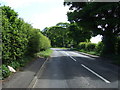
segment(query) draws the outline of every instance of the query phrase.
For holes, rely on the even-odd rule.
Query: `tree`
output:
[[[51,45],[54,47],[70,47],[70,46],[72,39],[71,41],[69,37],[68,33],[69,35],[69,30],[68,29],[69,23],[65,23],[61,22],[57,24],[55,25],[57,26],[48,27],[50,28],[47,27],[44,29],[43,34],[47,36],[51,41]]]
[[[47,27],[44,29],[43,34],[45,35],[51,40],[52,46],[57,47],[69,47],[73,46],[75,47],[81,42],[83,42],[87,40],[90,40],[91,36],[92,33],[88,30],[83,30],[83,28],[78,26],[76,23],[72,23],[72,24],[60,22],[61,23],[56,24],[56,26],[50,27],[49,28]]]
[[[120,4],[119,2],[89,2],[65,2],[64,5],[71,5],[69,9],[71,10],[73,10],[67,13],[68,19],[71,22],[75,22],[81,26],[87,29],[88,30],[92,31],[94,35],[96,35],[100,34],[104,37],[103,38],[102,40],[104,45],[103,50],[103,54],[115,54],[115,51],[116,39],[120,34]]]
[[[70,24],[69,29],[69,37],[73,39],[74,44],[72,45],[75,47],[77,47],[80,42],[84,42],[88,40],[89,42],[92,35],[92,33],[88,30],[86,29],[85,31],[84,28],[81,27],[75,23],[71,23],[73,24]]]

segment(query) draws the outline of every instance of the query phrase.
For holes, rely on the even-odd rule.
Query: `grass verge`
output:
[[[78,51],[89,54],[93,55],[100,56],[100,54],[94,51],[86,51],[82,49],[80,50],[76,50]]]
[[[48,49],[44,51],[41,51],[35,55],[38,57],[46,57],[44,58],[50,57],[51,53],[52,55],[53,50],[49,49]]]
[[[113,64],[120,66],[120,56],[118,55],[105,55],[104,58],[111,59]],[[70,50],[75,50],[81,52],[93,55],[100,56],[100,53],[98,53],[94,51],[88,51],[81,49],[81,50],[74,48]]]
[[[54,48],[64,49],[68,49],[70,48],[62,47],[55,47]]]

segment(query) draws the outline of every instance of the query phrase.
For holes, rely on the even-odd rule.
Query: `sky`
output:
[[[64,0],[0,0],[0,3],[3,5],[9,6],[13,9],[18,13],[19,17],[24,19],[24,21],[30,23],[34,28],[38,28],[38,29],[42,30],[46,27],[48,27],[55,26],[57,23],[62,22],[68,22],[67,19],[67,14],[66,16],[68,9],[69,11],[68,7],[63,5]],[[101,36],[96,36],[98,37],[93,37],[91,40],[91,42],[96,43],[100,41],[101,41]]]
[[[42,30],[46,27],[54,26],[55,25],[60,22],[67,22],[67,18],[66,14],[68,10],[68,7],[64,7],[63,2],[65,1],[63,0],[0,0],[1,3],[2,1],[2,5],[6,5],[12,7],[13,10],[14,8],[15,12],[18,12],[19,16],[19,17],[23,18],[26,22],[30,23],[35,28],[40,28],[38,29]]]

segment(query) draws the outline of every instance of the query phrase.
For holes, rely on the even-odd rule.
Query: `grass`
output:
[[[118,65],[120,65],[120,56],[118,55],[105,55],[104,57],[112,60],[113,62],[111,63]],[[77,49],[73,49],[73,50],[77,50],[77,51],[89,54],[94,55],[100,56],[100,53],[98,53],[94,51],[88,51],[81,49],[82,50]]]
[[[41,51],[35,55],[37,55],[37,57],[46,57],[44,58],[50,57],[51,53],[52,55],[53,50],[49,49],[48,49],[44,51]]]
[[[89,54],[94,55],[100,56],[100,54],[94,51],[87,51],[83,49],[80,49],[82,50],[75,48],[70,49],[73,50],[85,53]]]
[[[88,54],[100,56],[100,54],[94,51],[87,51],[82,49],[77,51],[83,52]]]
[[[57,48],[64,49],[68,49],[70,48],[60,47],[54,47]]]

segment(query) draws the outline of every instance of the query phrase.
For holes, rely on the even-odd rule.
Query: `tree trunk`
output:
[[[103,48],[102,54],[103,56],[108,55],[115,54],[115,49],[116,41],[116,37],[113,33],[112,30],[107,30],[105,34],[104,32],[103,39],[104,40],[102,40],[104,45]]]

